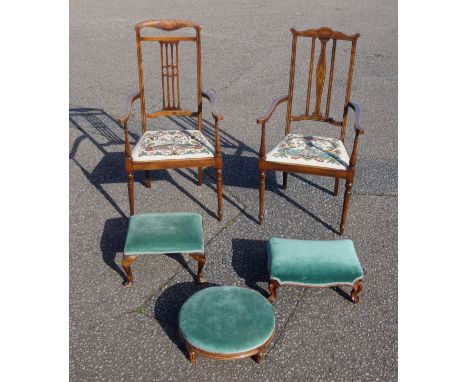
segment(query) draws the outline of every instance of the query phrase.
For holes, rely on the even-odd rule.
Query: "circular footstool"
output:
[[[179,313],[179,334],[186,345],[190,361],[193,365],[196,361],[196,354],[217,359],[236,359],[254,356],[255,362],[260,363],[263,359],[264,353],[273,338],[275,323],[274,311],[270,303],[260,294],[249,289],[231,286],[218,286],[204,289],[191,296],[182,306]]]

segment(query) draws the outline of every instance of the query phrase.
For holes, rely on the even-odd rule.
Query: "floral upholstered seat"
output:
[[[266,154],[266,161],[271,162],[310,166],[338,169],[346,170],[349,164],[349,158],[345,148],[341,140],[332,138],[313,136],[306,136],[298,134],[289,134],[277,145]]]
[[[142,162],[173,159],[214,158],[214,149],[201,132],[197,130],[159,130],[157,131],[148,131],[144,133],[135,146],[132,152],[132,159],[136,162]]]

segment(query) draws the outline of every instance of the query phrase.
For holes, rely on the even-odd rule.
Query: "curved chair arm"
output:
[[[216,99],[214,93],[210,91],[202,91],[202,96],[210,101],[211,107],[212,115],[216,122],[217,121],[221,121],[224,119],[223,115],[219,114],[218,113],[216,109]]]
[[[350,160],[350,167],[354,168],[356,164],[357,160],[357,153],[358,149],[359,135],[364,134],[364,129],[361,128],[360,123],[360,118],[361,110],[360,106],[356,103],[350,101],[347,106],[353,109],[354,111],[354,119],[355,137],[354,141],[353,148]]]
[[[131,108],[132,105],[135,100],[139,99],[141,95],[139,90],[137,91],[128,96],[127,100],[126,100],[121,114],[122,116],[118,118],[118,122],[125,126],[126,127],[128,121],[130,116]]]
[[[257,123],[260,124],[266,123],[269,119],[278,105],[288,100],[290,98],[287,96],[282,96],[273,100],[265,114],[257,119]]]
[[[126,158],[131,158],[131,148],[129,139],[128,126],[128,121],[130,117],[131,107],[134,101],[140,98],[141,95],[139,91],[138,92],[132,93],[127,99],[125,103],[123,112],[121,117],[118,118],[118,122],[124,127],[125,149],[125,154]]]
[[[361,110],[360,106],[356,103],[351,101],[348,102],[348,107],[352,108],[354,111],[354,127],[356,131],[357,134],[364,134],[364,130],[360,127],[360,118]]]

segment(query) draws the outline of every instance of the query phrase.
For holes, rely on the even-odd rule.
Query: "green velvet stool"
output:
[[[179,334],[186,345],[190,361],[193,365],[196,361],[196,354],[218,359],[237,359],[252,356],[258,364],[262,361],[264,354],[274,335],[275,321],[274,312],[271,304],[259,293],[249,289],[232,286],[215,286],[201,290],[189,298],[182,306],[179,313]]]
[[[204,251],[204,240],[201,214],[191,213],[145,213],[147,214],[132,215],[130,219],[123,256],[121,264],[127,275],[127,280],[123,286],[130,287],[133,283],[133,275],[131,270],[131,266],[139,255],[147,255],[170,254],[178,253],[187,254],[193,258],[198,262],[198,269],[197,282],[202,283],[206,281],[203,275],[203,268],[206,262]]]
[[[271,303],[276,299],[278,285],[292,285],[308,287],[331,287],[345,285],[352,285],[351,300],[355,303],[359,303],[359,294],[362,289],[363,272],[351,240],[318,241],[308,240],[297,240],[277,238],[273,238],[268,241],[267,247],[269,282],[269,289],[270,295],[268,299]]]

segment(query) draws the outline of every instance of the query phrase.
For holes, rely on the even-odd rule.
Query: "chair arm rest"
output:
[[[118,122],[123,125],[125,126],[127,123],[130,116],[131,108],[132,105],[135,100],[139,99],[141,95],[139,91],[138,91],[129,95],[125,102],[125,104],[123,108],[122,109],[121,117],[118,118]]]
[[[267,122],[271,116],[278,105],[288,100],[290,98],[287,96],[280,96],[282,97],[275,98],[272,102],[267,110],[264,114],[264,115],[258,118],[257,121],[258,124],[263,124]]]
[[[349,101],[347,106],[353,109],[354,111],[354,127],[356,131],[356,134],[364,134],[364,129],[361,128],[360,123],[360,118],[361,110],[360,106],[356,103]]]
[[[215,121],[221,121],[224,119],[223,115],[219,114],[216,109],[216,99],[214,93],[210,91],[202,91],[202,96],[210,101],[211,108],[213,119],[214,117]]]

